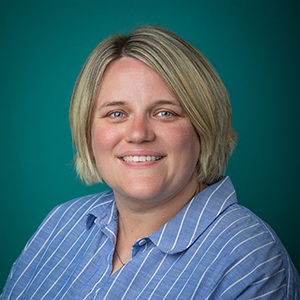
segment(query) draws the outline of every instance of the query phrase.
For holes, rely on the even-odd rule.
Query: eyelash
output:
[[[168,118],[173,117],[178,115],[175,112],[167,110],[163,110],[153,114],[156,116],[163,118]],[[107,116],[117,120],[118,119],[124,118],[127,115],[123,112],[118,110],[117,111],[113,111],[108,113]]]

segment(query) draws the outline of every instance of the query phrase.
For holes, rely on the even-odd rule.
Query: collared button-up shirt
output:
[[[132,246],[130,262],[110,276],[112,269],[112,261],[118,226],[117,208],[112,191],[80,198],[58,206],[47,217],[30,240],[12,268],[1,299],[39,299],[68,299],[72,300],[113,299],[185,299],[299,299],[299,277],[286,251],[272,230],[252,212],[237,204],[235,191],[228,176],[202,191],[190,201],[187,205],[162,227],[153,233],[138,240]]]

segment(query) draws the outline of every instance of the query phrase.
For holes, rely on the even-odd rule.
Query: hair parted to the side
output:
[[[156,71],[165,81],[185,110],[199,135],[201,144],[201,153],[199,153],[199,161],[197,165],[198,181],[209,185],[217,179],[226,168],[228,159],[234,148],[237,135],[231,124],[231,106],[228,93],[217,72],[199,50],[169,30],[155,26],[142,26],[132,31],[128,36],[121,34],[112,35],[100,42],[88,58],[77,80],[72,97],[70,109],[70,122],[73,141],[77,151],[75,159],[77,172],[87,184],[97,183],[102,181],[95,162],[91,144],[91,128],[94,108],[98,90],[106,69],[112,61],[125,57],[135,58],[143,62]]]

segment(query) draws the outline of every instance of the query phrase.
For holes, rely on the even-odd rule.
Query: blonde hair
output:
[[[128,36],[121,34],[112,35],[105,39],[96,47],[88,58],[77,80],[72,97],[70,109],[70,122],[73,141],[77,151],[75,158],[77,172],[87,184],[97,183],[102,181],[95,162],[91,144],[91,125],[95,103],[99,87],[106,69],[111,62],[124,57],[131,57],[143,62],[153,69],[162,77],[183,107],[199,135],[201,144],[200,158],[197,167],[198,181],[207,184],[213,183],[225,170],[230,156],[235,146],[236,134],[231,124],[231,106],[228,92],[216,71],[202,53],[189,43],[167,29],[155,26],[142,26],[132,31]]]

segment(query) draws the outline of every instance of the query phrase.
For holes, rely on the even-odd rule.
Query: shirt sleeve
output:
[[[298,274],[284,247],[274,232],[265,223],[264,225],[269,234],[258,236],[252,239],[251,243],[245,242],[235,247],[227,258],[223,271],[216,288],[209,299],[231,300],[234,299],[242,300],[259,299],[261,300],[288,299],[292,300],[299,299],[300,291],[300,282]]]
[[[40,225],[37,230],[29,240],[20,255],[14,263],[11,269],[5,285],[1,295],[0,296],[1,300],[11,299],[12,294],[17,294],[21,295],[22,291],[26,290],[26,286],[30,283],[31,277],[34,272],[38,263],[44,252],[47,241],[51,238],[55,231],[57,225],[63,213],[62,205],[56,207],[51,211]]]

